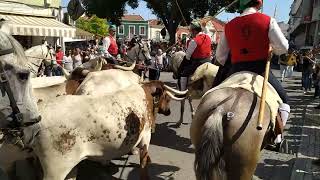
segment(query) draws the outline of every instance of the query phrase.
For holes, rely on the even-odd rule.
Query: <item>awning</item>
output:
[[[72,27],[62,23],[58,21],[53,18],[47,17],[39,17],[33,16],[6,14],[0,14],[0,19],[3,18],[3,19],[8,21],[8,24],[10,28],[10,31],[12,35],[30,36],[38,36],[59,37],[71,37],[69,38],[75,37],[75,33],[76,29]]]

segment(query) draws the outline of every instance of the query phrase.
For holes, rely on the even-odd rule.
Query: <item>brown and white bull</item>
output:
[[[150,160],[148,151],[151,135],[151,125],[155,119],[154,109],[157,108],[159,113],[166,115],[170,115],[169,103],[171,98],[178,99],[165,86],[162,82],[156,81],[143,84],[142,86],[138,85],[131,86],[125,90],[117,92],[111,95],[97,96],[61,96],[56,98],[49,102],[40,102],[38,106],[43,119],[39,124],[40,128],[34,140],[34,142],[30,147],[38,158],[42,167],[44,180],[64,180],[69,172],[82,160],[87,159],[102,162],[116,158],[126,154],[134,147],[138,145],[141,149],[140,154],[141,169],[142,174],[140,179],[148,179],[147,165]],[[26,151],[21,152],[19,148],[13,145],[9,138],[5,137],[1,149],[0,164],[8,167],[10,167],[2,162],[13,163],[8,161],[18,159],[8,159],[6,154],[15,151],[19,151],[25,155]],[[60,106],[58,113],[52,110]],[[31,126],[24,131],[30,130]]]

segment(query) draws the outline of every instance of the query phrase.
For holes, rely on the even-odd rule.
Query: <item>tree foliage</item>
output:
[[[97,35],[106,36],[108,33],[108,26],[105,19],[99,18],[98,17],[94,15],[89,18],[80,17],[76,22],[76,27],[77,27],[84,30]]]
[[[162,20],[164,24],[170,35],[170,42],[174,44],[175,38],[175,33],[179,25],[186,25],[190,23],[193,19],[203,17],[208,14],[213,15],[217,12],[222,8],[233,2],[233,0],[142,0],[147,3],[147,7],[158,17]],[[112,22],[118,25],[120,24],[120,18],[124,15],[126,3],[133,8],[137,8],[139,4],[139,0],[82,0],[87,10],[87,14],[94,14],[102,18],[108,18]],[[183,16],[181,14],[178,7],[180,7],[182,12]],[[234,11],[234,8],[229,10]],[[187,20],[185,23],[183,19]]]

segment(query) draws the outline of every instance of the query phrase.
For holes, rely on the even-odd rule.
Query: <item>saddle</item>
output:
[[[261,98],[263,85],[264,77],[261,76],[255,73],[246,71],[242,71],[244,72],[239,72],[232,75],[221,83],[221,84],[209,90],[204,96],[209,93],[213,92],[213,91],[225,88],[241,88],[251,92],[255,94],[259,97]],[[266,102],[269,107],[271,111],[271,123],[270,125],[274,131],[283,131],[283,127],[280,127],[280,122],[279,124],[277,119],[278,113],[279,105],[282,104],[282,100],[276,91],[270,83],[268,83],[268,88],[266,98]],[[280,121],[281,122],[281,118]]]

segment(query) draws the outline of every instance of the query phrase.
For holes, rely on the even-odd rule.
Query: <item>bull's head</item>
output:
[[[143,87],[147,95],[148,96],[152,98],[153,102],[153,106],[154,108],[158,108],[158,113],[168,116],[171,113],[170,108],[170,101],[171,99],[175,100],[180,101],[184,100],[185,98],[186,97],[182,98],[175,97],[175,95],[182,95],[182,96],[187,94],[187,91],[179,91],[172,88],[164,84],[163,82],[159,81],[152,81],[143,84]]]

